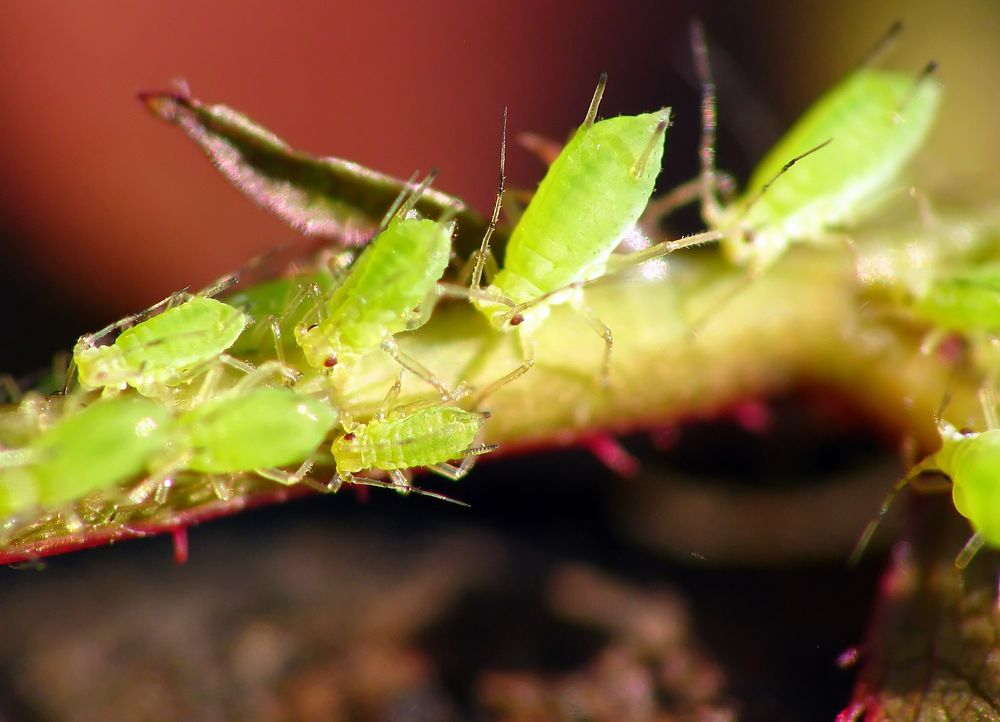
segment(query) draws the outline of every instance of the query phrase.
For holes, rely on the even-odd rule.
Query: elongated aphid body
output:
[[[82,336],[74,348],[73,355],[81,386],[86,389],[103,389],[108,394],[132,385],[142,395],[155,396],[162,394],[166,387],[179,383],[224,353],[242,333],[249,320],[243,312],[225,303],[202,296],[194,296],[123,331],[111,345],[97,347],[94,336]]]
[[[493,450],[493,446],[473,446],[489,414],[468,411],[450,406],[432,406],[409,413],[397,413],[362,424],[348,425],[348,432],[335,440],[331,448],[339,479],[350,481],[355,473],[374,469],[388,471],[401,491],[408,491],[409,487],[401,471],[408,468],[423,467],[454,479],[463,477],[470,467],[473,456]],[[455,467],[446,462],[463,459],[461,466]]]
[[[311,367],[342,377],[357,360],[381,347],[403,366],[417,373],[440,390],[447,392],[431,373],[398,351],[393,338],[398,333],[419,327],[427,320],[431,306],[436,299],[436,287],[449,262],[454,224],[416,218],[407,213],[393,218],[386,227],[358,257],[341,284],[334,289],[317,310],[318,319],[312,323],[300,322],[295,329],[295,338]]]
[[[485,292],[498,298],[498,303],[474,297],[474,303],[498,329],[506,327],[515,315],[522,333],[530,334],[548,315],[551,304],[579,301],[580,290],[567,287],[602,276],[606,270],[609,257],[642,213],[651,194],[661,166],[665,133],[671,110],[665,110],[634,116],[621,116],[596,122],[589,116],[550,167],[508,241],[502,267]],[[543,300],[512,315],[511,307],[530,303],[546,295]],[[549,295],[566,288],[566,295]]]
[[[299,464],[317,451],[338,418],[337,412],[326,404],[284,388],[263,387],[233,394],[226,394],[208,401],[185,413],[178,419],[175,443],[188,451],[184,465],[186,469],[197,472],[226,474]]]
[[[701,28],[695,25],[693,43],[703,85],[702,210],[707,225],[721,233],[723,249],[732,262],[748,266],[757,274],[777,261],[793,242],[831,243],[831,230],[857,222],[889,194],[901,171],[923,145],[936,116],[942,88],[929,77],[935,66],[931,63],[919,77],[861,66],[815,102],[758,164],[749,181],[746,193],[727,207],[721,206],[715,195],[714,141],[715,121],[714,89]],[[896,25],[880,47],[898,32]]]
[[[8,516],[36,507],[56,506],[76,500],[90,493],[112,487],[140,474],[150,459],[165,448],[169,439],[172,418],[166,408],[153,401],[137,397],[119,397],[99,400],[61,420],[34,440],[16,466],[3,467],[8,465],[0,461],[0,514]]]

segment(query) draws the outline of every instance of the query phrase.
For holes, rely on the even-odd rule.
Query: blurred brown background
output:
[[[1000,65],[1000,5],[986,0],[958,3],[771,2],[745,3],[531,1],[472,4],[443,0],[407,4],[374,0],[365,3],[241,1],[150,3],[22,3],[0,0],[0,286],[0,368],[23,372],[44,362],[53,349],[70,345],[77,333],[144,306],[183,286],[197,287],[294,234],[232,190],[180,133],[149,116],[135,100],[136,90],[167,88],[173,78],[186,78],[196,97],[241,109],[301,149],[348,158],[396,175],[440,167],[439,186],[486,209],[494,189],[502,107],[510,107],[510,131],[535,130],[559,139],[581,118],[599,71],[611,74],[604,115],[674,105],[663,187],[684,179],[694,171],[698,118],[696,90],[691,82],[687,22],[696,13],[706,21],[720,84],[721,165],[744,174],[785,125],[856,62],[895,18],[902,18],[909,28],[887,64],[916,71],[932,56],[940,61],[948,99],[929,152],[963,178],[995,175],[997,110],[991,85]],[[507,166],[512,182],[531,186],[544,169],[527,152],[512,148]]]

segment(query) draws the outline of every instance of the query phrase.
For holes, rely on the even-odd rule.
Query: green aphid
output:
[[[923,460],[896,484],[884,502],[877,517],[867,527],[855,549],[854,558],[860,556],[880,521],[884,517],[896,495],[909,484],[916,484],[925,472],[939,472],[950,479],[953,502],[958,512],[969,520],[974,533],[956,559],[956,567],[964,568],[983,545],[1000,550],[1000,421],[992,391],[986,386],[980,393],[987,429],[983,431],[960,430],[942,420],[938,424],[941,441],[940,449]],[[937,490],[938,486],[931,484],[929,490]]]
[[[715,121],[714,90],[700,27],[695,27],[694,45],[704,90],[701,192],[703,217],[710,228],[721,233],[723,249],[732,262],[748,266],[755,275],[774,264],[794,242],[830,243],[833,230],[855,224],[889,195],[905,166],[923,146],[938,111],[942,88],[929,77],[936,66],[931,62],[919,77],[861,66],[816,101],[766,155],[753,172],[744,195],[724,207],[715,195],[714,141]],[[876,49],[880,50],[901,28],[895,26]]]
[[[572,303],[579,307],[582,301],[581,284],[605,274],[610,257],[646,207],[661,167],[665,133],[670,117],[670,109],[633,116],[621,116],[595,122],[606,79],[603,75],[584,121],[550,167],[509,238],[500,270],[485,289],[478,289],[488,249],[485,242],[472,277],[473,302],[500,331],[517,326],[523,336],[529,336],[548,315],[553,304]],[[605,326],[600,323],[601,335],[610,338]]]
[[[294,483],[302,479],[277,468],[301,464],[317,451],[338,418],[338,413],[327,404],[285,388],[263,387],[250,390],[226,393],[199,405],[179,417],[172,443],[179,458],[175,465],[189,471],[210,474],[234,474],[253,472],[263,477],[283,483]]]
[[[113,487],[141,474],[150,458],[165,449],[168,442],[172,419],[167,409],[158,403],[142,398],[125,396],[98,400],[79,411],[73,412],[42,433],[20,454],[20,458],[10,457],[0,463],[0,515],[9,516],[38,507],[56,507],[79,499],[88,494]]]
[[[396,215],[355,261],[341,283],[322,302],[316,310],[318,318],[310,322],[300,322],[295,329],[295,338],[310,366],[331,374],[339,383],[362,357],[381,348],[405,368],[418,375],[445,395],[450,393],[434,374],[399,349],[394,335],[420,327],[427,321],[437,297],[437,285],[449,263],[454,223],[420,219],[405,211]]]
[[[82,336],[74,347],[73,356],[81,386],[86,389],[103,389],[105,394],[112,394],[130,385],[145,396],[161,396],[173,386],[202,370],[215,360],[228,360],[224,353],[242,333],[250,319],[242,311],[227,304],[205,296],[193,296],[177,305],[124,329],[111,345],[99,346],[95,342],[113,330],[128,326],[136,317],[124,319],[94,334]]]
[[[398,491],[405,492],[413,490],[402,470],[421,467],[455,480],[463,478],[472,467],[475,457],[495,449],[494,445],[474,445],[489,414],[469,411],[451,406],[431,406],[410,413],[394,412],[381,419],[375,419],[365,424],[360,423],[348,424],[346,433],[334,441],[331,450],[336,464],[337,478],[344,483],[356,483],[358,478],[353,475],[366,470],[380,470],[388,472]],[[456,466],[447,462],[459,459],[461,463]]]

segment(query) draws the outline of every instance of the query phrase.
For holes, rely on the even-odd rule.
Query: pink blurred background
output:
[[[494,192],[502,108],[510,106],[510,134],[530,129],[559,139],[581,119],[599,71],[611,74],[602,114],[642,111],[672,103],[676,121],[668,139],[664,188],[694,172],[698,120],[697,90],[692,86],[686,24],[695,11],[707,24],[720,83],[721,165],[743,173],[802,108],[852,66],[895,18],[907,20],[909,30],[887,63],[916,71],[932,56],[941,61],[948,103],[929,150],[960,176],[995,175],[997,109],[987,82],[1000,68],[1000,11],[988,1],[962,3],[960,11],[941,3],[775,3],[755,4],[668,2],[461,2],[369,3],[241,1],[149,3],[23,3],[0,0],[0,219],[0,368],[22,372],[43,363],[53,349],[70,345],[77,334],[147,305],[183,286],[197,287],[295,234],[235,192],[178,131],[151,117],[134,98],[137,90],[168,88],[173,78],[186,78],[195,97],[241,109],[302,150],[348,158],[399,176],[439,166],[439,186],[486,210]],[[542,174],[542,165],[522,149],[512,148],[507,161],[511,183],[529,186]]]

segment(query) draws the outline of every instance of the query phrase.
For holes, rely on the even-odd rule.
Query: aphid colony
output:
[[[794,244],[836,245],[886,198],[906,188],[899,174],[924,143],[939,106],[940,88],[930,76],[933,64],[917,76],[875,69],[869,60],[816,102],[759,163],[744,194],[724,207],[718,198],[723,176],[715,168],[715,95],[702,30],[694,28],[695,57],[703,87],[701,173],[676,199],[699,200],[708,231],[627,254],[614,253],[647,212],[657,182],[671,110],[597,120],[606,78],[602,76],[582,124],[557,156],[509,235],[502,264],[493,263],[489,244],[499,221],[504,188],[504,141],[497,201],[479,251],[469,261],[469,287],[444,281],[453,259],[452,240],[464,209],[436,198],[437,218],[424,218],[415,211],[431,180],[407,191],[387,213],[371,243],[349,264],[324,262],[225,296],[230,280],[197,295],[175,294],[151,309],[79,339],[72,358],[78,373],[57,412],[30,398],[23,403],[22,436],[15,444],[0,436],[0,512],[8,517],[55,507],[111,490],[116,506],[166,500],[182,476],[210,480],[215,496],[225,497],[237,479],[250,475],[288,485],[303,483],[333,491],[348,482],[415,491],[404,471],[418,466],[458,480],[478,455],[496,448],[480,442],[488,414],[478,407],[494,392],[532,369],[535,339],[554,305],[569,304],[602,337],[606,350],[603,366],[594,370],[596,384],[610,380],[613,332],[585,305],[584,287],[648,260],[691,246],[719,240],[727,259],[756,277],[774,265]],[[477,387],[454,369],[430,368],[401,348],[398,339],[428,323],[439,298],[471,303],[498,333],[515,332],[522,360],[519,367]],[[943,448],[913,470],[940,469],[954,481],[956,507],[971,520],[977,534],[969,545],[1000,545],[989,489],[966,476],[985,478],[978,461],[995,446],[996,413],[990,410],[988,430],[965,435],[942,423]],[[960,270],[925,285],[911,307],[930,326],[996,340],[997,272]],[[400,381],[391,385],[377,414],[358,422],[348,389],[365,360],[382,353],[418,380],[424,396],[399,405]],[[319,483],[310,474],[318,467],[334,469],[329,482]],[[390,482],[358,476],[369,469],[387,473]],[[877,51],[899,32],[894,26]]]

